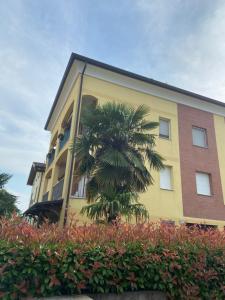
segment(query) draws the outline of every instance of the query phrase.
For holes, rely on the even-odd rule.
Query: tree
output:
[[[143,204],[138,202],[138,193],[146,191],[147,187],[155,182],[151,174],[151,169],[160,170],[163,166],[163,159],[155,150],[156,135],[149,132],[159,126],[158,122],[153,122],[148,120],[150,111],[148,107],[141,105],[136,108],[123,104],[111,103],[110,102],[100,106],[90,107],[82,112],[81,119],[81,123],[83,130],[83,134],[76,139],[73,148],[75,152],[77,171],[79,176],[87,176],[88,180],[87,187],[87,193],[88,205],[82,208],[81,213],[86,214],[93,219],[103,219],[109,222],[113,221],[117,216],[123,215],[129,217],[133,215],[137,218],[148,218],[148,213]]]
[[[11,177],[10,175],[4,173],[0,173],[0,216],[5,215],[9,215],[14,212],[19,212],[18,208],[16,206],[16,196],[13,195],[7,192],[4,188],[4,187],[7,183]]]

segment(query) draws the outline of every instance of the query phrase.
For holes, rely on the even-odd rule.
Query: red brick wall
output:
[[[186,106],[178,103],[178,117],[179,135],[180,155],[181,173],[182,191],[184,216],[188,217],[203,218],[219,220],[225,220],[225,206],[223,201],[223,197],[220,174],[216,142],[213,114]],[[196,186],[195,173],[199,171],[211,174],[212,196],[197,195]],[[203,128],[207,130],[208,148],[203,148],[194,146],[192,140],[192,126],[195,126]]]

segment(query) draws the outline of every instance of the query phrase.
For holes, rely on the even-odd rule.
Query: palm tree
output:
[[[136,108],[123,104],[113,103],[109,102],[101,106],[91,107],[83,112],[81,118],[81,123],[83,130],[83,134],[76,139],[73,148],[75,152],[78,176],[87,176],[88,180],[87,187],[87,193],[88,205],[84,207],[81,212],[93,219],[98,219],[102,218],[108,222],[110,222],[120,215],[130,217],[133,215],[143,218],[148,218],[148,213],[144,206],[138,202],[138,193],[146,191],[147,187],[153,183],[153,178],[151,174],[151,169],[160,170],[163,166],[163,159],[154,149],[155,145],[156,135],[149,132],[158,127],[158,122],[153,122],[146,119],[149,115],[150,111],[148,107],[141,105]]]

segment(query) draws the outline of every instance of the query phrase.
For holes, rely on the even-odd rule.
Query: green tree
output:
[[[76,157],[76,163],[78,175],[83,176],[87,176],[88,180],[87,187],[87,193],[88,205],[82,208],[81,213],[85,214],[92,219],[103,219],[108,222],[114,221],[116,217],[123,215],[129,218],[134,215],[137,218],[148,218],[148,213],[143,204],[138,202],[138,193],[146,191],[147,187],[155,182],[151,174],[151,169],[160,170],[163,166],[163,159],[155,150],[156,135],[149,132],[159,126],[158,122],[149,121],[149,115],[150,111],[148,107],[141,105],[136,108],[123,104],[111,103],[110,102],[101,106],[91,107],[82,111],[81,120],[83,131],[82,135],[77,138],[73,147]]]
[[[7,192],[4,188],[4,187],[7,183],[11,177],[10,175],[4,173],[0,173],[0,216],[5,215],[10,215],[13,211],[19,212],[18,208],[16,206],[16,196],[13,195]]]

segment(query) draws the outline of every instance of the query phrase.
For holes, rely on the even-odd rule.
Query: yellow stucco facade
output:
[[[178,128],[177,115],[177,108],[175,103],[170,103],[162,99],[144,94],[144,93],[137,92],[100,80],[88,76],[84,78],[83,94],[93,95],[97,98],[100,105],[105,103],[108,101],[116,101],[135,106],[142,104],[149,106],[151,110],[150,117],[151,121],[159,121],[160,116],[161,117],[169,119],[171,124],[171,139],[169,140],[161,139],[157,138],[157,144],[156,149],[165,159],[165,164],[172,167],[173,181],[173,190],[164,190],[160,189],[159,180],[159,173],[153,170],[153,177],[155,181],[154,185],[150,186],[147,192],[140,194],[140,202],[144,204],[150,213],[152,220],[161,219],[168,220],[172,219],[178,221],[182,216],[182,201],[180,175],[179,154]],[[79,211],[83,204],[81,200],[70,199],[70,207],[75,211]],[[154,132],[158,135],[158,129]]]
[[[225,224],[225,220],[215,220],[183,217],[182,191],[180,163],[178,111],[177,98],[167,100],[165,96],[160,97],[155,91],[151,92],[145,90],[145,85],[141,86],[141,91],[131,86],[126,86],[122,83],[118,84],[115,79],[110,81],[106,78],[98,78],[89,72],[83,76],[83,83],[81,92],[81,96],[88,95],[94,96],[100,105],[110,101],[114,101],[135,106],[142,104],[149,106],[151,110],[149,118],[153,121],[157,121],[161,118],[170,120],[170,139],[157,138],[156,150],[165,158],[165,165],[171,167],[172,181],[172,190],[165,190],[160,188],[160,179],[159,172],[153,170],[154,185],[150,186],[146,192],[141,194],[139,200],[145,205],[149,212],[151,220],[169,220],[173,221],[177,224],[181,224],[185,222],[191,223],[208,224],[216,225],[222,228]],[[54,187],[63,179],[63,186],[61,194],[63,201],[60,217],[60,224],[63,224],[65,215],[66,206],[68,205],[68,215],[75,213],[80,221],[88,222],[89,221],[86,217],[79,214],[81,209],[86,203],[85,198],[72,197],[69,189],[69,182],[72,159],[72,154],[69,148],[75,135],[75,129],[77,116],[78,102],[82,75],[79,71],[65,98],[64,103],[57,114],[55,115],[50,128],[51,133],[50,150],[54,148],[54,158],[50,164],[47,163],[46,170],[41,185],[39,201],[46,200],[51,201],[54,197]],[[224,117],[214,113],[214,119],[216,139],[218,144],[218,155],[223,193],[225,196],[225,169],[221,166],[225,166],[225,144],[224,140],[225,126]],[[70,123],[70,129],[69,138],[63,146],[60,146],[60,142],[59,135],[65,131],[65,125],[68,120]],[[67,198],[68,192],[70,192],[68,203],[64,200]],[[159,133],[157,128],[155,135]],[[170,98],[173,96],[168,92]]]
[[[214,116],[214,124],[216,137],[217,149],[219,162],[221,181],[222,187],[224,198],[223,197],[224,203],[225,206],[225,145],[224,141],[225,127],[225,118],[221,116],[215,115]]]

